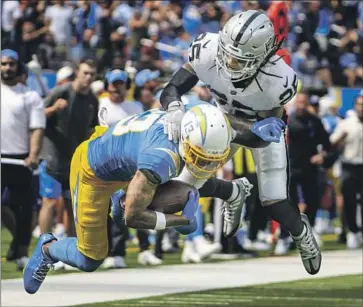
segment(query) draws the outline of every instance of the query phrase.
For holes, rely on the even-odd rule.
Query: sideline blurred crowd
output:
[[[28,63],[32,58],[32,54],[36,54],[43,69],[57,70],[84,57],[93,57],[97,62],[97,70],[101,75],[110,67],[125,69],[128,64],[139,70],[145,69],[158,70],[166,76],[177,70],[187,59],[187,49],[192,40],[201,32],[217,32],[232,15],[244,10],[253,9],[267,9],[272,1],[205,1],[201,0],[181,1],[139,1],[135,0],[123,1],[100,0],[96,1],[72,0],[22,0],[18,1],[2,1],[2,16],[1,21],[2,49],[10,48],[18,51],[22,60]],[[363,62],[361,49],[363,32],[363,4],[359,1],[326,0],[322,1],[291,1],[285,1],[288,8],[289,32],[285,43],[292,56],[292,66],[307,87],[325,88],[333,85],[362,87],[363,68],[358,64]]]
[[[112,116],[115,121],[148,109],[161,107],[158,100],[164,81],[187,60],[187,50],[191,41],[201,32],[218,32],[229,17],[242,10],[253,9],[268,9],[269,1],[66,1],[2,1],[2,49],[13,49],[18,52],[2,54],[2,79],[11,80],[7,85],[1,84],[2,118],[2,141],[7,138],[16,152],[2,148],[2,158],[25,159],[28,166],[41,173],[29,179],[34,182],[34,189],[27,192],[25,201],[11,190],[15,188],[24,191],[24,184],[16,187],[16,178],[10,178],[5,189],[3,177],[5,168],[10,166],[2,163],[2,223],[11,232],[13,239],[7,254],[7,261],[16,261],[19,270],[26,265],[31,237],[52,230],[59,238],[74,234],[67,176],[67,162],[73,150],[96,124],[105,125],[103,111],[113,107]],[[325,93],[330,86],[362,87],[363,78],[361,45],[363,34],[363,4],[358,1],[331,1],[288,1],[290,29],[284,45],[291,51],[291,64],[298,74],[304,89],[287,105],[289,154],[291,170],[290,196],[308,216],[318,239],[325,233],[338,233],[338,241],[350,248],[358,248],[362,245],[363,155],[363,95],[356,96],[352,102],[353,108],[346,114],[339,114],[337,103]],[[181,261],[186,262],[199,262],[211,256],[254,257],[260,251],[270,251],[276,255],[284,255],[294,248],[288,236],[264,216],[258,197],[256,176],[252,156],[248,149],[241,149],[218,175],[230,180],[246,175],[255,187],[246,204],[242,219],[243,226],[234,238],[227,240],[221,237],[221,222],[218,209],[219,200],[201,199],[201,212],[202,228],[184,240],[171,230],[160,232],[122,230],[109,222],[109,256],[103,264],[104,268],[127,268],[125,258],[130,239],[139,247],[138,262],[144,265],[160,265],[165,252],[176,252],[183,247]],[[11,85],[17,87],[18,93],[30,93],[21,112],[29,115],[21,128],[26,138],[31,129],[30,148],[38,141],[33,134],[36,129],[45,129],[44,145],[37,155],[13,156],[14,153],[24,154],[9,134],[5,135],[3,116],[4,101],[10,101],[4,88]],[[195,99],[213,102],[208,88],[200,81],[185,98],[185,102]],[[29,74],[37,76],[45,106],[36,106],[34,101],[42,99],[25,86]],[[57,70],[57,87],[50,92],[39,76],[44,69]],[[59,153],[47,139],[54,140],[57,129],[65,130],[66,140],[60,140],[65,152]],[[73,105],[84,105],[78,109],[72,108],[72,113],[65,112]],[[58,269],[72,269],[60,263]],[[19,120],[13,118],[12,130]],[[3,64],[3,55],[9,61]],[[12,166],[18,170],[23,166]],[[8,169],[7,175],[15,169]]]

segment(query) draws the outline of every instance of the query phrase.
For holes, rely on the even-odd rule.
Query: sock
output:
[[[226,201],[231,197],[234,190],[234,185],[232,182],[219,179],[215,178],[211,178],[204,184],[202,188],[199,189],[200,197],[212,197],[219,198]]]
[[[286,199],[273,204],[272,205],[264,206],[264,209],[267,215],[276,221],[280,223],[281,227],[282,227],[289,231],[291,235],[295,237],[299,237],[302,233],[304,226],[303,222],[302,222],[299,210],[297,206],[293,206],[288,199]]]
[[[102,264],[103,260],[95,260],[88,257],[84,255],[78,250],[77,245],[77,237],[70,237],[68,238],[54,242],[50,244],[48,249],[48,253],[51,259],[55,261],[60,261],[73,267],[76,267],[83,271],[93,271],[99,267]]]
[[[186,240],[187,241],[192,241],[195,237],[203,235],[203,216],[200,205],[198,208],[195,215],[197,223],[197,227],[196,231],[187,235]]]

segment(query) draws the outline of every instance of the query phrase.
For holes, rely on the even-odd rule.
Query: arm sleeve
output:
[[[162,184],[177,176],[179,172],[180,163],[178,154],[170,149],[166,148],[154,148],[148,149],[140,153],[138,161],[138,170],[149,170],[155,175],[160,178],[160,183]]]
[[[38,128],[44,129],[46,125],[46,119],[44,109],[44,104],[42,99],[37,92],[33,91],[31,91],[27,97],[27,101],[29,105],[30,114],[29,119],[29,128],[32,129],[40,129]]]
[[[345,131],[344,126],[344,121],[340,121],[342,122],[339,122],[336,128],[332,134],[331,134],[330,138],[330,142],[333,143],[334,143],[342,137]]]
[[[162,92],[160,98],[160,102],[164,110],[167,110],[169,104],[174,101],[181,101],[181,96],[185,94],[195,86],[199,80],[197,76],[185,69],[185,68],[181,67],[172,78]]]
[[[66,99],[64,92],[62,87],[56,87],[56,88],[52,90],[50,94],[44,99],[44,107],[47,108],[53,106],[56,100],[60,98],[62,98]]]

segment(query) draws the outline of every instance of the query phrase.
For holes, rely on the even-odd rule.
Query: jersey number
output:
[[[297,77],[295,73],[294,78],[294,79],[291,87],[287,88],[279,97],[280,103],[280,105],[284,105],[285,104],[293,98],[297,91],[298,83]]]
[[[206,33],[202,33],[192,42],[191,47],[189,58],[189,62],[195,61],[193,60],[195,59],[199,59],[200,55],[201,48],[201,44],[200,42],[206,35]]]
[[[134,115],[126,118],[118,122],[115,126],[112,134],[115,136],[120,136],[130,132],[142,132],[150,128],[161,116],[164,113],[158,110],[156,110],[149,113],[141,115]]]

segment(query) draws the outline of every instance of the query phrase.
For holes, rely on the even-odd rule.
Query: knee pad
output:
[[[279,143],[271,143],[269,146],[262,148],[251,149],[256,167],[256,171],[258,180],[259,196],[262,203],[277,200],[281,200],[286,199],[288,195],[287,191],[288,187],[288,163],[287,152],[284,137],[283,135]]]
[[[96,270],[103,262],[103,260],[95,260],[86,256],[81,253],[79,254],[81,254],[80,258],[78,262],[78,267],[81,271],[88,272],[92,272]]]

